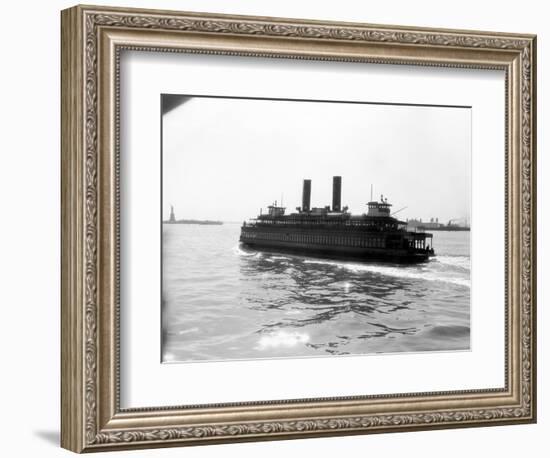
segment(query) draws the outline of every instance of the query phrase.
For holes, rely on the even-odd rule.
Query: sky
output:
[[[312,179],[311,207],[330,205],[332,201],[332,176],[342,176],[342,205],[348,205],[353,214],[365,213],[373,185],[375,201],[383,194],[393,206],[392,212],[407,207],[396,215],[399,219],[414,218],[436,218],[445,223],[452,218],[469,218],[471,198],[471,109],[466,107],[401,106],[359,103],[217,98],[190,96],[163,95],[162,134],[163,176],[163,219],[168,219],[173,204],[177,219],[211,219],[239,222],[257,216],[262,208],[282,199],[288,214],[300,205],[303,179]]]

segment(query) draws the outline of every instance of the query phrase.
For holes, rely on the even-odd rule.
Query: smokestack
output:
[[[310,211],[311,187],[311,180],[309,179],[304,179],[303,186],[302,207],[302,211],[306,212]]]
[[[340,212],[341,210],[341,176],[334,176],[333,179],[333,192],[332,207],[332,211],[336,212]]]

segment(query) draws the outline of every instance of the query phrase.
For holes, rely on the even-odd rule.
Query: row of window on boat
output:
[[[342,245],[360,247],[376,247],[381,248],[385,247],[385,238],[379,237],[356,237],[336,235],[308,234],[295,233],[297,234],[280,233],[256,232],[246,232],[242,234],[248,239],[286,241],[301,243],[323,244],[332,245]]]

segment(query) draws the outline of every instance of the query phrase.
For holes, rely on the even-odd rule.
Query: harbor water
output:
[[[162,333],[162,362],[176,362],[366,354],[379,353],[468,350],[470,346],[470,232],[434,232],[433,245],[437,256],[425,263],[414,265],[348,262],[285,254],[250,251],[239,246],[240,224],[206,225],[163,224]]]

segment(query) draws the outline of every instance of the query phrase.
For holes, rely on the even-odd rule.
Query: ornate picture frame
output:
[[[62,365],[61,446],[79,452],[230,442],[526,423],[536,422],[536,37],[531,35],[389,26],[86,6],[76,6],[62,12],[62,148],[62,252],[61,357]],[[119,61],[121,50],[208,54],[347,62],[503,70],[506,76],[505,113],[506,186],[505,257],[505,388],[360,396],[350,396],[274,401],[133,409],[120,408],[119,293],[119,155],[120,87]]]

